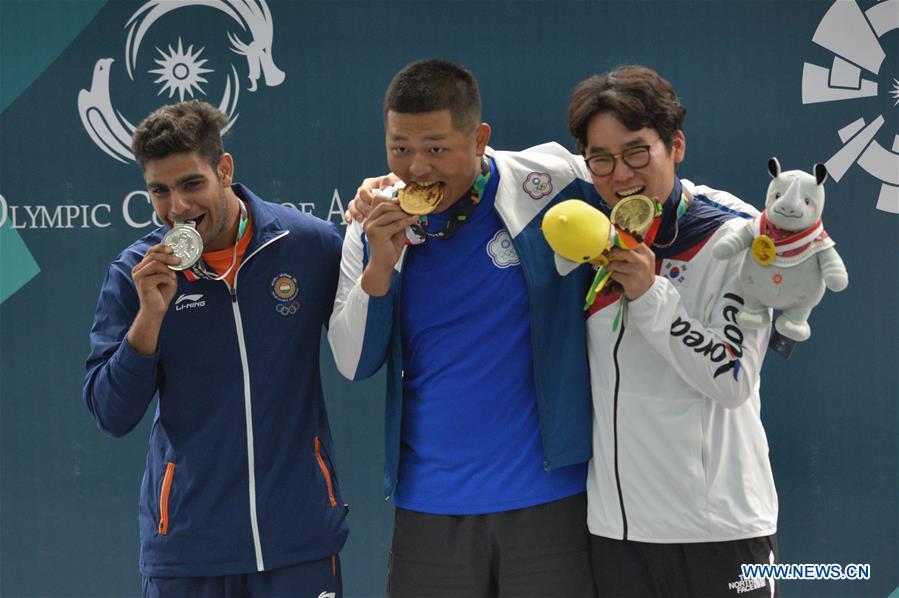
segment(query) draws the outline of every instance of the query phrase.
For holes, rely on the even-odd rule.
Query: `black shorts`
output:
[[[205,577],[143,577],[143,598],[248,598],[256,596],[273,597],[306,596],[325,598],[343,598],[341,577],[340,560],[337,554],[319,561],[300,563],[266,571],[232,575]]]
[[[588,532],[586,525],[586,494],[581,493],[568,498],[524,509],[483,515],[437,515],[397,509],[389,561],[387,594],[389,598],[559,598],[593,598],[595,594],[590,569]]]
[[[591,557],[598,598],[763,598],[779,597],[779,585],[773,579],[744,579],[741,574],[741,564],[769,564],[777,561],[778,553],[776,535],[724,542],[666,544],[617,540],[591,535]]]

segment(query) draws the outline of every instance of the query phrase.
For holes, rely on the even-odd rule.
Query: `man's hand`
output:
[[[636,248],[629,250],[614,247],[610,252],[610,261],[607,269],[612,272],[612,279],[620,284],[626,297],[630,300],[636,300],[651,287],[655,279],[655,257],[652,251],[644,243],[640,243]]]
[[[167,265],[177,265],[180,261],[173,253],[171,248],[161,243],[149,249],[142,260],[132,268],[132,277],[136,287],[140,303],[138,312],[127,336],[127,340],[135,350],[144,355],[152,355],[156,350],[159,331],[166,312],[177,290],[177,273]]]
[[[363,290],[370,296],[383,296],[389,291],[393,269],[399,259],[405,245],[405,228],[419,220],[417,216],[411,216],[402,211],[396,201],[380,201],[365,221],[363,226],[371,253],[370,259],[363,273],[361,284]]]
[[[361,222],[365,220],[369,216],[376,205],[385,199],[375,195],[374,191],[381,190],[389,186],[396,184],[400,179],[395,175],[391,173],[379,177],[367,178],[363,180],[362,184],[357,190],[356,194],[349,204],[344,217],[347,224],[351,223],[354,220]]]

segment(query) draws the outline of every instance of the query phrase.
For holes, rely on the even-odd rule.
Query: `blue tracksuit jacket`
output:
[[[145,576],[216,576],[274,569],[296,563],[321,559],[340,551],[347,535],[346,515],[332,461],[332,444],[319,376],[319,354],[322,326],[328,322],[337,283],[341,238],[333,225],[294,209],[262,201],[239,183],[232,189],[246,201],[253,218],[253,235],[231,290],[224,281],[199,280],[192,283],[179,276],[178,288],[161,328],[157,353],[149,357],[139,354],[124,340],[140,304],[130,271],[150,247],[160,242],[167,229],[159,228],[124,250],[111,264],[101,289],[92,334],[83,396],[100,429],[119,437],[137,426],[156,392],[160,398],[152,427],[140,495],[140,569]]]
[[[598,205],[599,199],[582,158],[572,155],[557,143],[549,143],[520,152],[488,151],[501,175],[494,206],[509,233],[524,272],[528,292],[536,390],[546,470],[586,462],[591,458],[591,409],[584,320],[582,307],[590,273],[585,267],[563,278],[556,271],[553,254],[539,227],[546,209],[565,199],[580,198]],[[367,262],[368,249],[359,222],[348,226],[344,243],[340,282],[328,335],[338,370],[353,381],[370,376],[387,362],[387,392],[385,414],[385,496],[391,496],[396,486],[399,466],[403,401],[403,362],[399,311],[402,279],[402,257],[396,267],[390,291],[383,297],[369,297],[361,288],[359,280]]]

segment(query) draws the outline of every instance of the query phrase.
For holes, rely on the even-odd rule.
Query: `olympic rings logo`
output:
[[[285,316],[294,315],[300,308],[300,301],[293,301],[289,303],[280,303],[276,304],[275,309],[280,315]]]

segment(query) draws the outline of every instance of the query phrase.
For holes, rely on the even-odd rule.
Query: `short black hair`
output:
[[[458,131],[471,132],[481,121],[481,105],[478,84],[473,74],[465,67],[443,59],[427,59],[408,64],[394,76],[387,89],[384,100],[384,117],[390,111],[399,113],[416,114],[445,110],[450,110],[453,125]]]
[[[568,110],[569,129],[576,142],[578,152],[582,153],[586,150],[588,125],[593,116],[605,112],[611,113],[631,131],[649,128],[656,130],[669,152],[675,132],[682,130],[686,112],[670,83],[664,79],[653,69],[638,65],[629,65],[619,67],[607,73],[591,77],[578,84],[572,92]]]
[[[196,152],[212,165],[214,171],[224,152],[221,130],[227,125],[228,119],[220,110],[205,102],[193,100],[163,106],[157,109],[145,118],[136,129],[132,138],[132,150],[139,165],[143,169],[150,160],[161,159],[173,154]]]

